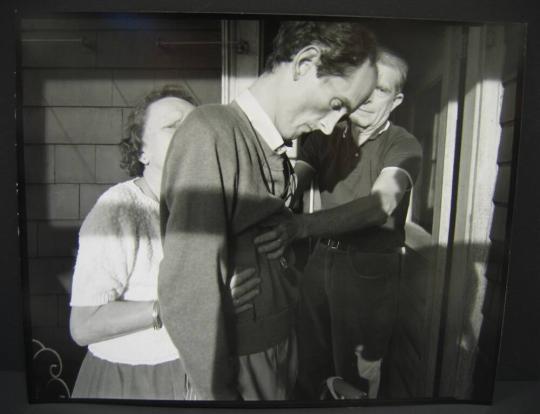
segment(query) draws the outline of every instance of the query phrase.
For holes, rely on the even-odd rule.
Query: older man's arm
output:
[[[288,245],[295,240],[310,237],[330,237],[352,231],[382,225],[394,211],[411,185],[409,175],[399,168],[389,168],[382,171],[372,187],[371,194],[334,208],[325,210],[321,210],[311,214],[300,214],[294,215],[289,212],[284,212],[280,215],[271,218],[264,224],[272,229],[258,236],[254,241],[258,248],[259,252],[264,253],[270,258],[277,258],[281,256]]]

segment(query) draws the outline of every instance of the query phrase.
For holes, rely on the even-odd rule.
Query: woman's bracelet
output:
[[[157,300],[153,302],[152,312],[153,326],[154,330],[158,330],[159,329],[163,326],[160,314],[160,310],[159,303]]]

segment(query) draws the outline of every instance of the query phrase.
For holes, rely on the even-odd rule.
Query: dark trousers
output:
[[[369,253],[351,250],[346,251],[334,249],[318,243],[307,262],[300,286],[300,300],[298,320],[299,370],[297,393],[300,399],[319,399],[325,380],[331,376],[340,376],[353,385],[366,391],[365,382],[358,374],[356,351],[361,344],[363,348],[361,355],[365,360],[374,361],[383,358],[387,351],[397,311],[397,289],[400,261],[399,253]]]

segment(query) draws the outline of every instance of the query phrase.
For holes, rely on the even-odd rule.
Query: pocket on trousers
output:
[[[399,271],[399,253],[377,253],[353,251],[348,251],[347,256],[348,263],[353,272],[352,277],[358,280],[379,280],[383,281]]]

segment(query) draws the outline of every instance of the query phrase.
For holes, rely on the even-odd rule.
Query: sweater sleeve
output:
[[[158,280],[158,294],[163,321],[179,353],[182,362],[198,399],[209,400],[224,400],[237,399],[235,362],[229,342],[233,332],[226,324],[231,319],[226,316],[228,266],[227,253],[228,225],[234,193],[236,170],[236,157],[232,140],[232,129],[223,133],[227,126],[211,127],[219,122],[196,109],[182,124],[172,140],[165,165],[162,185],[161,224],[164,247],[164,257],[161,263]]]
[[[115,197],[111,197],[110,190],[101,197],[85,219],[79,233],[79,246],[72,283],[70,306],[99,306],[118,299],[122,294],[126,287],[129,271],[129,264],[133,259],[135,248],[135,231],[130,231],[133,218],[126,213],[123,203]]]

